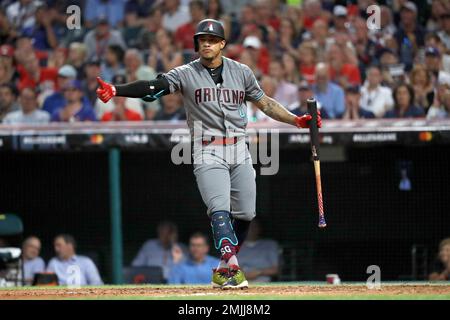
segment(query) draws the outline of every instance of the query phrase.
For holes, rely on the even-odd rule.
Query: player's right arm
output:
[[[150,81],[140,80],[125,84],[121,85],[116,85],[110,84],[104,81],[98,76],[97,79],[99,86],[96,91],[97,95],[101,101],[105,103],[109,101],[112,97],[117,96],[121,96],[135,98],[141,98],[147,101],[154,101],[162,96],[170,93],[168,80],[163,76],[159,76],[155,79]]]

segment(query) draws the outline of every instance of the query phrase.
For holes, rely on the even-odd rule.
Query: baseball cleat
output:
[[[227,268],[219,268],[217,269],[213,269],[213,272],[211,284],[213,287],[214,288],[220,288],[226,283],[228,279],[229,271]]]
[[[223,284],[221,288],[224,290],[235,289],[247,289],[248,287],[248,281],[247,281],[243,272],[238,266],[230,266],[230,276],[227,281]]]

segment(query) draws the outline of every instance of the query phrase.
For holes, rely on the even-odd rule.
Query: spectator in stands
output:
[[[51,114],[60,108],[64,107],[66,103],[64,96],[63,89],[67,85],[69,81],[76,79],[77,73],[74,67],[70,65],[63,65],[58,71],[57,85],[58,89],[54,93],[50,95],[45,99],[41,109]]]
[[[297,101],[293,104],[286,107],[290,110],[290,111],[296,115],[300,116],[306,114],[308,111],[307,104],[307,100],[313,97],[314,95],[312,87],[306,80],[302,80],[298,86],[298,97]],[[317,102],[317,106],[320,110],[322,119],[328,119],[329,117],[325,110],[324,111],[319,102]]]
[[[35,273],[40,273],[45,271],[45,263],[43,259],[39,256],[41,248],[41,243],[40,239],[34,236],[30,236],[24,240],[22,248],[23,266],[25,282],[29,285],[31,285],[33,281]]]
[[[427,30],[432,31],[437,31],[437,30],[442,28],[442,22],[441,17],[447,13],[450,9],[448,2],[449,1],[441,0],[433,0],[431,4],[431,15],[427,22],[426,27]]]
[[[99,121],[139,121],[144,120],[145,116],[143,106],[144,108],[144,103],[142,99],[123,97],[119,96],[115,96],[110,100],[106,103],[104,103],[99,99],[96,100],[95,108],[96,116]],[[117,74],[112,78],[112,83],[116,84],[123,84],[127,83],[125,75],[121,74]]]
[[[299,72],[299,66],[295,58],[291,53],[285,52],[282,56],[282,63],[283,69],[287,71],[286,72],[285,79],[290,83],[292,83],[296,85],[300,82],[301,78],[301,76]]]
[[[64,106],[55,110],[52,114],[51,121],[58,122],[69,122],[96,121],[96,117],[91,105],[87,99],[84,99],[84,95],[80,81],[76,80],[70,80],[63,89],[65,102],[66,102]]]
[[[149,10],[156,5],[158,1],[156,0],[127,0],[125,6],[125,12],[135,12],[140,20],[145,20],[148,16]]]
[[[164,279],[169,279],[170,271],[174,264],[174,260],[181,255],[186,255],[187,250],[185,246],[177,241],[178,237],[178,228],[174,223],[167,221],[163,221],[158,224],[157,230],[158,238],[156,239],[151,239],[145,242],[140,249],[137,255],[132,262],[132,266],[136,267],[143,266],[160,266],[163,270]]]
[[[124,68],[122,63],[124,56],[124,51],[121,46],[114,44],[108,46],[107,50],[106,50],[104,62],[101,65],[101,74],[102,78],[106,81],[111,82],[115,74],[119,74],[124,72]]]
[[[31,26],[26,27],[22,29],[22,33],[28,36],[33,39],[33,45],[35,49],[43,51],[52,49],[56,49],[58,45],[58,40],[52,24],[53,17],[45,4],[41,4],[36,8],[35,13],[35,23]]]
[[[14,47],[10,45],[5,44],[0,46],[0,63],[4,68],[3,73],[1,77],[0,83],[16,83],[19,78],[19,74],[15,65],[14,64],[14,53],[15,55]]]
[[[352,25],[355,30],[353,39],[352,41],[356,51],[357,56],[357,60],[359,63],[359,69],[358,74],[360,72],[364,74],[367,67],[374,63],[375,54],[377,49],[377,45],[374,41],[369,38],[369,30],[367,26],[367,21],[360,17],[358,17],[353,21]]]
[[[178,251],[178,254],[175,259],[175,264],[170,273],[168,284],[209,284],[211,280],[211,270],[215,268],[219,263],[219,259],[208,255],[209,249],[209,240],[203,233],[195,233],[190,237],[189,244],[189,256],[184,259],[183,260],[182,251]]]
[[[326,54],[330,72],[330,80],[334,82],[344,88],[350,85],[357,85],[361,84],[361,79],[359,70],[357,66],[349,63],[345,63],[344,59],[344,55],[342,49],[337,44],[333,44],[328,47]]]
[[[381,85],[382,80],[382,76],[380,68],[376,66],[372,66],[367,69],[366,80],[363,87],[361,89],[361,98],[359,103],[361,108],[371,112],[378,118],[382,118],[387,111],[392,109],[394,102],[392,98],[392,90],[388,87]]]
[[[326,12],[322,9],[321,1],[319,0],[307,0],[303,1],[303,12],[304,10],[303,19],[303,26],[308,30],[312,29],[315,22],[319,20],[326,21],[324,20],[328,17],[327,16]]]
[[[239,263],[241,267],[245,272],[246,277],[248,281],[257,282],[268,282],[272,281],[274,277],[278,276],[279,272],[280,258],[280,249],[278,244],[276,241],[268,239],[261,239],[262,227],[258,219],[254,219],[250,225],[246,240],[240,248],[238,255]]]
[[[190,20],[189,11],[187,7],[180,4],[180,0],[164,0],[164,11],[162,23],[163,27],[170,32],[175,32],[178,28],[184,24],[188,23]]]
[[[50,50],[47,61],[47,67],[53,67],[58,69],[64,65],[66,64],[67,60],[68,50],[64,47],[60,47],[55,50],[51,51]]]
[[[189,3],[190,20],[188,23],[184,24],[177,28],[174,37],[175,42],[178,50],[187,50],[194,51],[194,44],[192,40],[195,33],[196,29],[198,23],[205,18],[205,12],[204,1],[194,0]]]
[[[124,27],[121,30],[122,36],[126,43],[127,47],[137,47],[139,44],[139,35],[142,29],[143,29],[144,19],[139,18],[138,13],[134,10],[126,8],[125,11]],[[134,2],[137,3],[137,1]]]
[[[436,91],[437,93],[436,98],[433,105],[429,109],[427,113],[427,119],[433,119],[438,118],[436,119],[450,118],[450,87],[445,84],[439,84]]]
[[[429,276],[429,281],[445,281],[450,280],[450,238],[446,238],[440,242],[439,247],[439,251],[437,259],[434,262],[432,268],[432,272]]]
[[[258,37],[253,35],[245,38],[243,42],[244,52],[247,52],[251,58],[255,63],[256,70],[252,70],[257,74],[255,75],[262,74],[268,74],[269,68],[270,59],[269,54],[267,50],[263,45]]]
[[[327,22],[321,19],[317,19],[313,24],[310,33],[311,39],[307,38],[303,40],[310,40],[315,48],[317,61],[324,61],[326,57],[326,50],[328,46],[332,40],[329,36],[329,31]]]
[[[239,37],[240,27],[238,21],[234,16],[232,17],[226,14],[223,8],[225,4],[225,1],[217,0],[206,0],[206,18],[214,19],[219,21],[224,25],[225,38],[227,39],[227,43],[231,44],[236,42]]]
[[[415,104],[423,107],[427,111],[432,104],[434,100],[434,88],[431,74],[427,70],[425,66],[421,65],[415,65],[412,70],[410,76],[411,84],[413,87],[415,94]]]
[[[17,33],[13,26],[8,19],[6,12],[1,6],[0,8],[0,43],[12,43],[13,39],[16,37]]]
[[[436,48],[432,47],[427,47],[425,50],[425,66],[427,67],[427,71],[431,73],[434,77],[433,82],[437,80],[439,76],[439,73],[443,71],[442,64],[442,58],[440,53]]]
[[[86,46],[82,43],[78,42],[74,42],[69,45],[68,59],[67,63],[71,65],[76,69],[77,75],[77,80],[82,80],[85,76],[84,71],[86,59],[86,55],[87,51]]]
[[[316,67],[315,74],[315,83],[313,86],[313,91],[315,96],[317,100],[322,106],[323,110],[325,110],[330,119],[335,119],[341,117],[345,110],[345,97],[343,89],[334,83],[330,82],[329,75],[329,66],[325,63],[318,63]]]
[[[333,9],[333,27],[330,31],[335,34],[342,33],[348,33],[349,24],[348,17],[348,12],[346,7],[342,5],[335,5]]]
[[[280,29],[277,43],[277,47],[279,54],[287,53],[295,55],[297,54],[297,49],[301,42],[301,38],[295,26],[295,22],[291,20],[287,19],[283,19],[280,23]]]
[[[37,97],[37,93],[34,88],[26,87],[20,93],[19,100],[20,106],[20,110],[14,111],[7,114],[3,120],[3,123],[8,124],[43,124],[48,123],[50,119],[50,115],[46,112],[39,109]]]
[[[423,108],[418,106],[414,105],[415,97],[414,89],[410,85],[406,84],[400,84],[395,88],[393,92],[394,108],[385,114],[385,118],[414,118],[421,117],[425,116]]]
[[[400,57],[401,62],[405,64],[407,72],[412,69],[413,61],[419,47],[424,45],[425,30],[423,28],[417,21],[417,7],[413,1],[405,1],[401,7],[400,12],[400,24],[395,36],[399,50],[398,52]]]
[[[133,48],[126,51],[124,61],[126,74],[127,78],[127,82],[130,82],[138,80],[143,80],[154,79],[157,75],[154,69],[150,66],[143,64],[143,58],[141,54],[138,50]],[[151,102],[146,102],[145,105],[146,118],[149,120],[152,120],[160,109],[160,104],[158,100]]]
[[[445,45],[447,50],[450,50],[450,14],[448,8],[446,13],[441,15],[440,18],[442,26],[442,30],[438,31],[438,35],[441,39],[441,40]],[[447,6],[449,6],[448,4],[447,2]]]
[[[154,44],[156,36],[156,32],[161,29],[163,29],[162,25],[163,13],[161,6],[154,6],[150,11],[149,15],[147,19],[145,19],[144,26],[141,30],[138,35],[137,46],[138,49],[148,49]]]
[[[382,71],[382,81],[386,86],[393,87],[401,83],[406,82],[407,78],[406,77],[406,73],[404,65],[399,63],[399,59],[397,55],[393,50],[386,48],[379,51],[379,57],[380,67]]]
[[[345,105],[346,109],[343,115],[342,119],[347,120],[351,120],[368,119],[375,118],[375,115],[371,112],[360,107],[360,86],[348,86],[345,91],[345,101],[346,101]]]
[[[49,261],[47,269],[47,272],[52,272],[56,273],[60,285],[82,285],[80,286],[89,285],[104,285],[96,266],[92,260],[88,257],[76,254],[76,242],[73,236],[66,234],[62,234],[55,237],[54,242],[54,248],[56,256]]]
[[[35,22],[35,17],[34,13],[41,2],[36,0],[20,0],[10,4],[7,8],[6,12],[8,19],[13,26],[13,27],[17,29],[30,27],[34,26]]]
[[[277,81],[277,87],[273,98],[277,100],[281,105],[287,106],[293,103],[297,100],[297,88],[295,84],[286,81],[286,71],[281,61],[277,60],[272,60],[269,66],[269,75]]]
[[[163,73],[167,72],[172,69],[183,64],[183,56],[181,52],[175,48],[174,42],[169,33],[165,29],[161,29],[157,31],[155,44],[151,47],[150,52],[148,59],[148,65],[154,70],[159,73]],[[191,42],[193,45],[192,36],[191,38]]]
[[[5,84],[1,84],[0,87],[0,122],[2,121],[7,114],[20,109],[20,107],[18,103],[17,102],[17,96],[18,94],[17,90],[14,85],[7,83]],[[1,64],[0,66],[0,71],[1,69]]]
[[[87,61],[84,67],[84,71],[85,77],[83,83],[83,89],[84,95],[93,106],[97,98],[96,90],[98,86],[97,78],[100,73],[100,61],[95,59]]]
[[[299,46],[298,51],[298,57],[300,65],[300,73],[303,77],[309,84],[313,84],[315,80],[315,68],[317,63],[316,56],[316,50],[312,42],[306,41]]]
[[[18,85],[18,89],[21,90],[26,87],[36,88],[43,93],[47,92],[51,93],[56,89],[57,85],[57,77],[58,69],[54,68],[42,67],[39,65],[39,61],[33,51],[29,51],[28,55],[25,59],[23,67],[18,69],[19,70],[20,78]]]
[[[6,64],[0,63],[0,85],[6,84],[10,84],[11,82],[11,78],[12,74],[8,72],[8,68],[7,68]]]
[[[185,120],[186,118],[186,114],[182,102],[182,97],[177,93],[173,93],[175,94],[166,95],[161,98],[163,107],[159,112],[155,115],[154,120],[176,121]]]
[[[110,0],[106,1],[102,0],[90,0],[85,2],[85,7],[83,11],[84,17],[84,22],[88,28],[94,26],[96,21],[103,19],[107,19],[107,23],[114,28],[121,26],[124,18],[125,1],[121,0]]]
[[[108,47],[113,44],[118,45],[125,50],[126,46],[121,34],[119,31],[111,29],[107,19],[103,17],[99,19],[97,23],[95,28],[87,33],[84,39],[84,43],[87,49],[87,60],[97,59],[102,60]]]
[[[253,34],[254,31],[257,27],[257,17],[256,12],[255,5],[249,2],[242,6],[241,11],[239,15],[239,36],[237,39],[238,42],[242,42],[245,38]]]

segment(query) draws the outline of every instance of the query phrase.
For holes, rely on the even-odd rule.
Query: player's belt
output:
[[[229,145],[236,144],[238,140],[238,137],[216,137],[212,136],[210,140],[202,140],[202,144],[205,145],[213,144],[214,145]]]

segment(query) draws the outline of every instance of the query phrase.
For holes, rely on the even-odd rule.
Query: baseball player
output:
[[[210,218],[215,248],[219,251],[221,258],[219,266],[213,270],[212,286],[224,289],[248,288],[248,283],[240,267],[236,256],[247,234],[250,223],[255,216],[256,198],[255,170],[253,169],[251,157],[245,141],[247,120],[246,100],[250,100],[263,112],[273,119],[302,128],[308,128],[312,117],[308,114],[299,117],[294,115],[273,99],[265,95],[249,67],[223,56],[222,51],[226,44],[223,27],[219,21],[211,19],[205,19],[198,24],[194,38],[195,49],[199,54],[200,58],[185,65],[177,67],[164,74],[158,75],[156,79],[146,81],[142,80],[120,85],[109,84],[98,78],[97,96],[105,103],[114,96],[141,98],[147,101],[152,101],[164,95],[178,91],[182,94],[193,145],[194,173],[201,196],[207,208],[207,213]],[[316,125],[321,126],[320,113]]]

